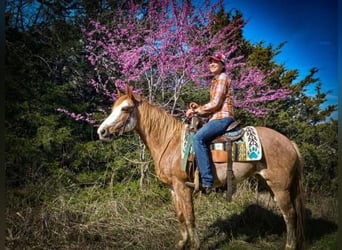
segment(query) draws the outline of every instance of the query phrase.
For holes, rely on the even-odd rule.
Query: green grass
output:
[[[58,187],[52,192],[52,188],[47,189],[49,193],[45,193],[41,186],[31,186],[21,190],[8,190],[6,216],[7,223],[6,236],[6,248],[11,249],[155,249],[173,249],[180,236],[169,189],[153,179],[141,192],[137,182],[130,182],[118,184],[113,187],[94,186],[82,187],[71,186],[67,188]],[[203,249],[272,250],[283,249],[285,241],[285,226],[283,220],[273,202],[267,194],[261,193],[257,194],[246,185],[241,185],[233,198],[233,202],[227,203],[222,193],[215,193],[209,196],[195,196],[195,206],[196,222]],[[306,234],[308,249],[334,249],[337,227],[337,203],[334,198],[315,195],[311,197],[307,205],[308,214]]]

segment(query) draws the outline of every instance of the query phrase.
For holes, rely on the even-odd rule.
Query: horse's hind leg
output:
[[[274,199],[280,210],[283,216],[286,225],[287,237],[285,250],[295,250],[297,245],[296,232],[296,211],[293,203],[291,199],[290,186],[288,180],[285,182],[286,178],[280,178],[279,174],[276,179],[269,170],[266,169],[261,171],[260,175],[265,179],[268,185],[272,189]]]
[[[288,250],[292,250],[296,249],[296,245],[297,241],[296,236],[296,213],[292,201],[291,203],[290,191],[288,190],[273,190],[276,202],[280,209],[286,224],[287,237],[286,241],[286,245],[285,249]]]
[[[183,249],[189,240],[191,244],[191,249],[196,250],[200,248],[200,244],[196,229],[195,228],[195,220],[193,206],[191,190],[183,183],[177,180],[175,180],[173,184],[173,190],[171,191],[173,200],[176,210],[176,214],[179,222],[179,226],[182,238],[177,245],[177,249]]]

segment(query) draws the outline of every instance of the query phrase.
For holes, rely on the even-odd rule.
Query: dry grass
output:
[[[52,200],[34,207],[22,207],[7,209],[7,233],[6,244],[9,249],[166,249],[170,248],[175,239],[173,234],[170,235],[170,230],[177,232],[177,225],[172,207],[163,196],[157,197],[153,190],[144,193],[139,196],[136,191],[121,189],[119,194],[112,195],[108,190],[97,187],[85,189],[79,189],[72,192],[62,192]],[[154,239],[165,239],[166,241],[158,241]],[[132,193],[132,197],[128,196]]]
[[[54,194],[43,195],[41,190],[37,189],[36,194],[30,189],[30,195],[24,191],[8,191],[8,204],[6,212],[7,227],[6,234],[6,248],[11,249],[174,249],[174,245],[179,237],[178,228],[169,191],[158,182],[152,182],[143,192],[139,191],[138,184],[133,182],[117,185],[113,189],[96,186],[85,188],[75,188],[55,190]],[[210,196],[196,196],[195,201],[195,209],[198,229],[203,249],[282,249],[284,242],[284,223],[273,201],[267,193],[259,193],[247,182],[243,182],[238,188],[231,203],[227,203],[222,193],[217,193]],[[329,207],[322,206],[321,198],[317,198],[307,207],[313,212],[309,223],[319,226],[325,225],[327,231],[321,232],[309,231],[311,249],[319,249],[316,244],[321,244],[327,246],[326,242],[319,243],[327,236],[329,241],[334,241],[334,223],[337,219],[336,202],[327,197],[325,202]]]

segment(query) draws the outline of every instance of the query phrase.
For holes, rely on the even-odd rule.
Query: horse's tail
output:
[[[305,235],[304,229],[305,223],[305,200],[304,196],[303,177],[303,159],[301,155],[298,147],[296,143],[292,141],[292,143],[296,152],[298,157],[297,159],[295,173],[291,190],[291,195],[295,210],[296,214],[296,240],[297,244],[296,249],[303,249],[304,247]]]

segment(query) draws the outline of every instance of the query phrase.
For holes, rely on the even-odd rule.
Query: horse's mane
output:
[[[145,100],[141,100],[139,107],[140,112],[141,116],[141,121],[144,125],[145,129],[151,133],[155,133],[163,138],[167,138],[173,135],[174,136],[176,132],[181,132],[184,124],[179,120],[160,107],[154,104],[152,104]]]

